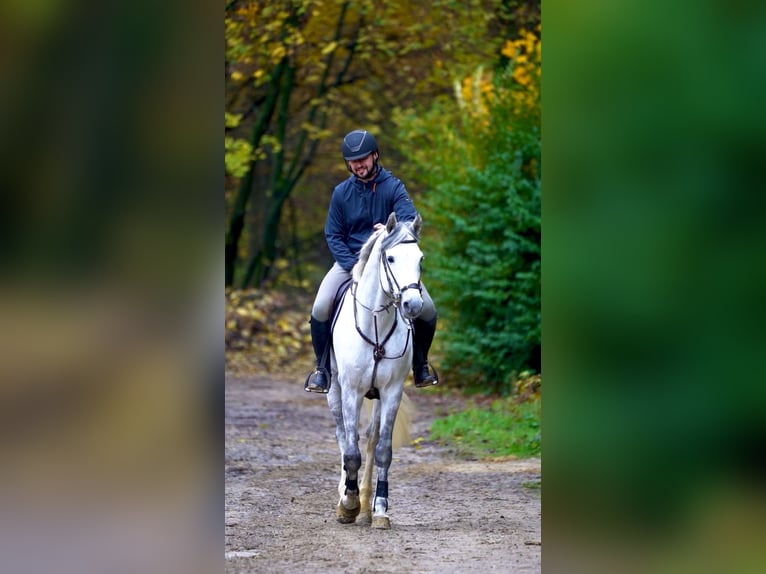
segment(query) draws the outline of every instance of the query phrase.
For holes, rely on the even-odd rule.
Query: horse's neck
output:
[[[395,309],[389,305],[390,300],[383,291],[380,275],[380,245],[378,244],[373,249],[366,263],[356,289],[356,298],[363,306],[358,315],[358,322],[361,329],[373,324],[373,314],[377,317],[378,330],[393,321],[395,316]],[[383,311],[384,307],[388,311]]]

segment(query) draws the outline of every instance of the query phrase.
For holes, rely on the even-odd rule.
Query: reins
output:
[[[400,354],[396,356],[386,356],[384,346],[388,341],[395,331],[397,326],[397,314],[394,315],[394,322],[382,342],[380,341],[377,322],[377,313],[380,311],[388,312],[390,305],[384,306],[378,311],[372,309],[359,302],[356,296],[356,291],[357,283],[355,282],[351,286],[354,303],[353,309],[354,313],[355,327],[362,339],[373,347],[373,357],[375,361],[375,367],[382,358],[391,359],[401,358],[406,351],[409,340],[409,332],[411,328],[411,321],[405,319],[408,323],[408,330],[407,337],[404,348]],[[359,326],[358,315],[358,306],[360,305],[372,313],[375,337],[374,341],[363,332]]]
[[[365,305],[357,299],[356,293],[358,282],[354,281],[351,286],[351,291],[354,303],[353,308],[355,327],[361,338],[373,348],[373,368],[371,388],[370,393],[375,394],[375,381],[379,362],[383,359],[398,359],[404,356],[409,346],[412,327],[412,322],[402,316],[403,320],[407,322],[407,333],[403,350],[396,356],[386,356],[385,345],[394,333],[398,325],[398,315],[402,315],[400,307],[402,294],[408,289],[415,289],[422,290],[420,282],[407,285],[401,289],[388,262],[385,251],[381,250],[381,260],[388,285],[388,292],[384,286],[380,276],[379,279],[382,291],[390,299],[387,304],[376,310]],[[395,306],[394,322],[381,342],[380,338],[377,320],[378,313],[384,311],[388,313],[391,306]],[[374,331],[374,340],[367,336],[360,328],[358,317],[358,306],[361,306],[372,314]],[[412,238],[398,243],[418,243],[418,239]]]

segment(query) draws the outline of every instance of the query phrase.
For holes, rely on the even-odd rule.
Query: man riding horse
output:
[[[350,279],[352,269],[358,258],[359,250],[374,231],[382,227],[393,211],[399,221],[413,221],[417,213],[402,182],[379,164],[379,151],[374,136],[365,130],[354,130],[343,137],[342,156],[351,175],[334,188],[325,227],[325,236],[335,262],[320,284],[313,306],[310,319],[312,343],[316,357],[316,369],[307,378],[304,389],[310,392],[327,393],[330,387],[330,353],[327,349],[331,335],[331,311],[336,294],[341,285]],[[422,285],[423,310],[413,322],[413,354],[412,367],[415,387],[427,387],[438,384],[436,371],[429,367],[427,356],[435,333],[437,318],[435,306],[426,289]]]

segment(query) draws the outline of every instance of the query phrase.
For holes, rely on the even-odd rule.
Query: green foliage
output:
[[[226,173],[235,177],[241,177],[246,174],[250,166],[253,156],[253,150],[251,144],[245,140],[226,136],[225,139],[225,167]]]
[[[532,91],[519,88],[511,69],[494,77],[494,85],[481,85],[481,78],[471,78],[476,92],[488,94],[481,98],[458,98],[457,105],[441,102],[419,117],[401,112],[396,119],[413,144],[410,153],[428,190],[418,202],[432,240],[424,240],[427,260],[424,275],[443,319],[437,336],[444,351],[443,369],[450,379],[491,392],[511,393],[514,379],[523,371],[538,371],[541,340],[540,288],[541,196],[541,152],[539,126],[539,106],[518,105]]]
[[[434,421],[431,427],[431,438],[454,446],[464,456],[481,458],[511,456],[528,457],[541,455],[540,400],[518,404],[509,399],[494,400],[489,409],[473,406],[465,410]]]
[[[253,158],[253,152],[252,145],[246,140],[239,138],[235,138],[227,135],[224,139],[225,145],[225,169],[226,173],[237,178],[244,176],[248,169]],[[242,118],[242,114],[232,114],[225,111],[225,126],[228,131],[236,128],[240,125]]]

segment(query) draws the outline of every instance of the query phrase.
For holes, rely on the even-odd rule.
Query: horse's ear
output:
[[[421,216],[418,212],[412,224],[412,229],[416,237],[420,238],[420,234],[422,227],[422,218]]]
[[[388,233],[391,233],[392,231],[395,227],[397,223],[396,215],[393,211],[389,216],[389,217],[386,224],[386,229]]]

